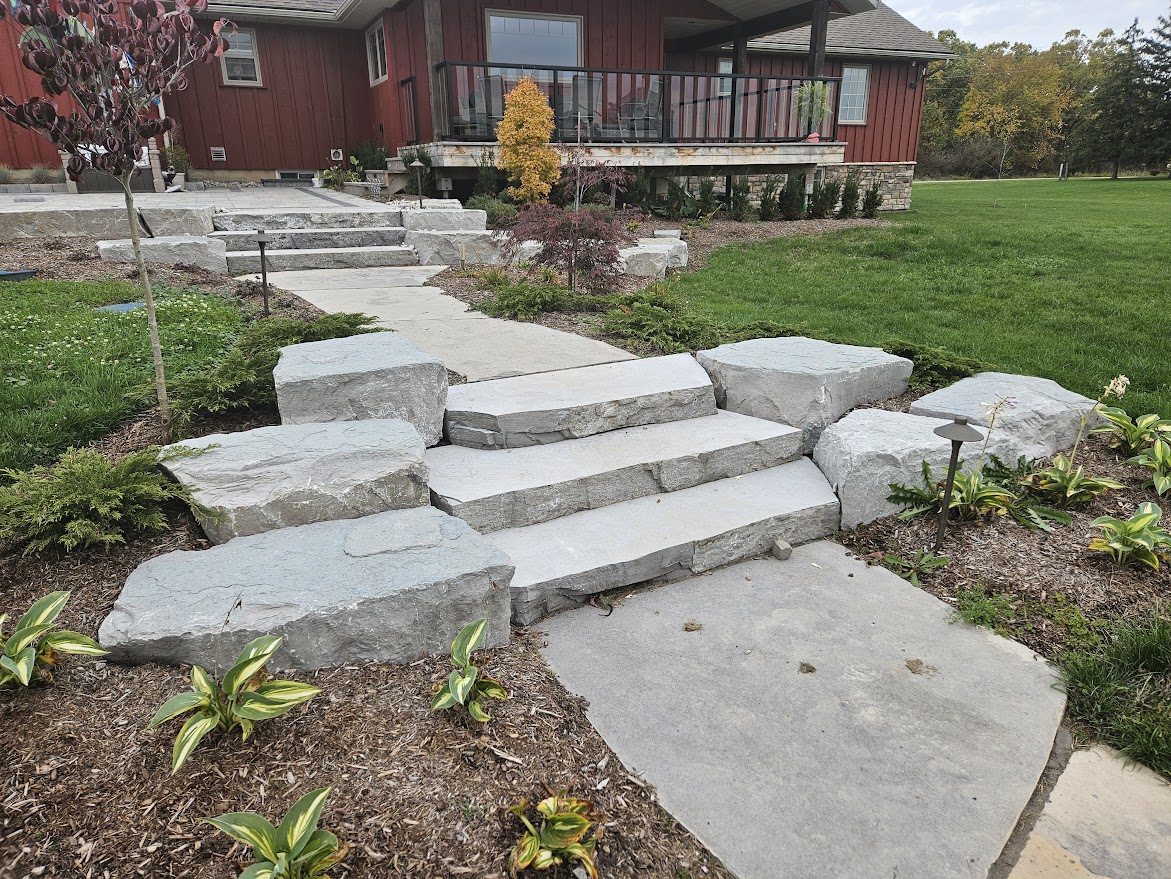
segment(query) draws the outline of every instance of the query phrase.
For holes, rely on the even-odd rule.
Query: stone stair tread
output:
[[[512,584],[514,621],[528,625],[551,613],[581,604],[589,595],[648,581],[706,571],[764,554],[778,537],[796,546],[828,535],[838,529],[839,505],[831,486],[811,460],[803,460],[666,494],[647,496],[533,525],[492,533],[487,537],[510,558],[516,569]]]
[[[516,448],[573,439],[633,426],[702,417],[716,414],[714,389],[707,373],[689,354],[678,354],[479,382],[453,387],[448,401],[447,428],[451,443],[478,448]]]
[[[267,251],[265,261],[270,272],[327,269],[397,267],[418,265],[418,254],[414,248],[406,245],[387,245],[383,246],[279,249]],[[229,274],[257,273],[261,270],[260,250],[244,251],[229,251],[225,253]]]
[[[802,431],[783,425],[726,411],[707,417],[631,427],[565,442],[502,450],[485,450],[450,445],[433,449],[427,455],[433,502],[440,508],[463,519],[482,533],[532,524],[652,494],[675,491],[719,479],[777,466],[800,457]]]
[[[357,252],[377,252],[381,251],[398,253],[405,252],[414,252],[414,248],[404,245],[387,245],[383,246],[354,247],[346,248],[311,248],[277,251],[267,250],[267,256],[271,258],[278,254],[285,254],[303,256],[322,254]],[[234,257],[259,257],[261,251],[257,250],[235,251],[227,251],[226,256],[230,259]]]
[[[216,213],[213,218],[214,228],[219,231],[255,231],[261,228],[271,231],[279,230],[363,227],[385,225],[402,226],[402,209],[366,210],[322,210],[233,211]]]

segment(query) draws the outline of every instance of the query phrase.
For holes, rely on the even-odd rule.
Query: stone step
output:
[[[274,240],[266,246],[269,253],[277,250],[397,246],[405,244],[406,230],[399,226],[382,226],[380,227],[356,228],[349,227],[275,230],[267,231]],[[228,251],[238,252],[256,250],[255,242],[256,230],[214,232],[209,237],[224,241]]]
[[[292,271],[320,269],[395,267],[419,265],[418,256],[413,247],[403,246],[378,246],[374,247],[318,248],[270,251],[266,255],[268,271]],[[261,271],[261,262],[259,250],[227,252],[226,256],[229,274],[249,274]]]
[[[451,388],[446,417],[447,435],[453,444],[475,448],[501,449],[526,447],[585,437],[624,428],[714,415],[717,411],[713,386],[705,370],[689,354],[679,354],[473,383]]]
[[[216,213],[213,218],[214,228],[219,231],[242,231],[255,233],[257,229],[274,230],[308,229],[365,228],[395,226],[402,226],[402,211],[393,209],[375,210],[316,211],[310,210],[239,211]]]
[[[669,579],[710,570],[764,554],[778,537],[796,546],[831,534],[838,528],[839,504],[831,487],[811,460],[803,460],[666,494],[648,496],[538,524],[492,533],[488,538],[510,558],[516,569],[512,584],[513,621],[525,626],[553,613],[579,605],[593,594],[659,579]]]
[[[360,519],[321,523],[244,537],[202,552],[177,551],[149,560],[133,571],[98,636],[115,662],[223,665],[260,635],[282,635],[285,644],[274,658],[273,668],[309,670],[366,661],[411,662],[424,655],[446,653],[462,626],[481,617],[489,620],[486,647],[504,646],[509,640],[509,583],[514,569],[501,551],[462,522],[430,506],[384,513]]]
[[[334,520],[359,518],[393,510],[429,505],[424,443],[417,429],[400,418],[375,420],[276,426],[229,434],[208,436],[167,447],[164,452],[197,451],[197,455],[165,456],[163,466],[177,481],[195,490],[195,499],[214,515],[199,517],[207,535],[215,544],[273,530]]]
[[[801,456],[801,430],[727,411],[707,417],[629,428],[560,443],[499,451],[450,446],[432,449],[427,455],[433,504],[462,519],[482,533],[537,524],[579,512],[663,492],[673,492],[709,482],[771,468],[794,460]]]

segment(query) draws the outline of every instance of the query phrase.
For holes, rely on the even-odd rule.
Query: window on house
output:
[[[500,64],[534,66],[582,66],[582,18],[574,16],[565,17],[493,11],[489,10],[487,14],[488,60]]]
[[[842,91],[839,123],[864,125],[867,121],[867,111],[869,95],[869,84],[870,68],[863,66],[845,66],[843,70],[841,87]]]
[[[239,29],[236,34],[227,37],[228,47],[221,57],[221,66],[224,83],[230,85],[262,85],[262,80],[257,48],[255,31],[250,29]]]
[[[719,84],[719,95],[724,96],[731,95],[733,81],[730,76],[721,78]],[[734,63],[732,58],[721,58],[719,61],[719,74],[733,74]]]
[[[377,84],[387,79],[388,72],[386,56],[385,31],[384,26],[381,22],[368,30],[366,34],[367,42],[368,64],[370,81],[371,85]]]

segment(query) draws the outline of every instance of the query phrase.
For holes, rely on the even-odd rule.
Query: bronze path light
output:
[[[254,239],[259,248],[262,284],[264,315],[266,317],[270,316],[269,291],[267,276],[266,245],[272,243],[276,240],[274,236],[267,234],[265,230],[259,229]]]
[[[933,433],[952,442],[952,450],[942,506],[939,516],[939,522],[934,549],[937,553],[942,549],[958,465],[962,445],[969,442],[978,442],[984,439],[984,435],[970,425],[967,418],[957,417],[952,423],[943,425],[935,429]]]
[[[423,209],[423,190],[421,181],[423,169],[427,166],[418,159],[417,159],[409,166],[415,170],[417,192],[419,199],[419,208]]]

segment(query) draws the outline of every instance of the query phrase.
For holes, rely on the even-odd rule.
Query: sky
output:
[[[1155,25],[1158,16],[1171,14],[1171,2],[1164,0],[893,0],[887,1],[895,10],[921,28],[936,32],[946,29],[956,30],[962,39],[982,45],[1001,41],[1029,43],[1039,48],[1046,48],[1074,28],[1094,36],[1107,27],[1121,33],[1137,17],[1142,27],[1149,29]]]

